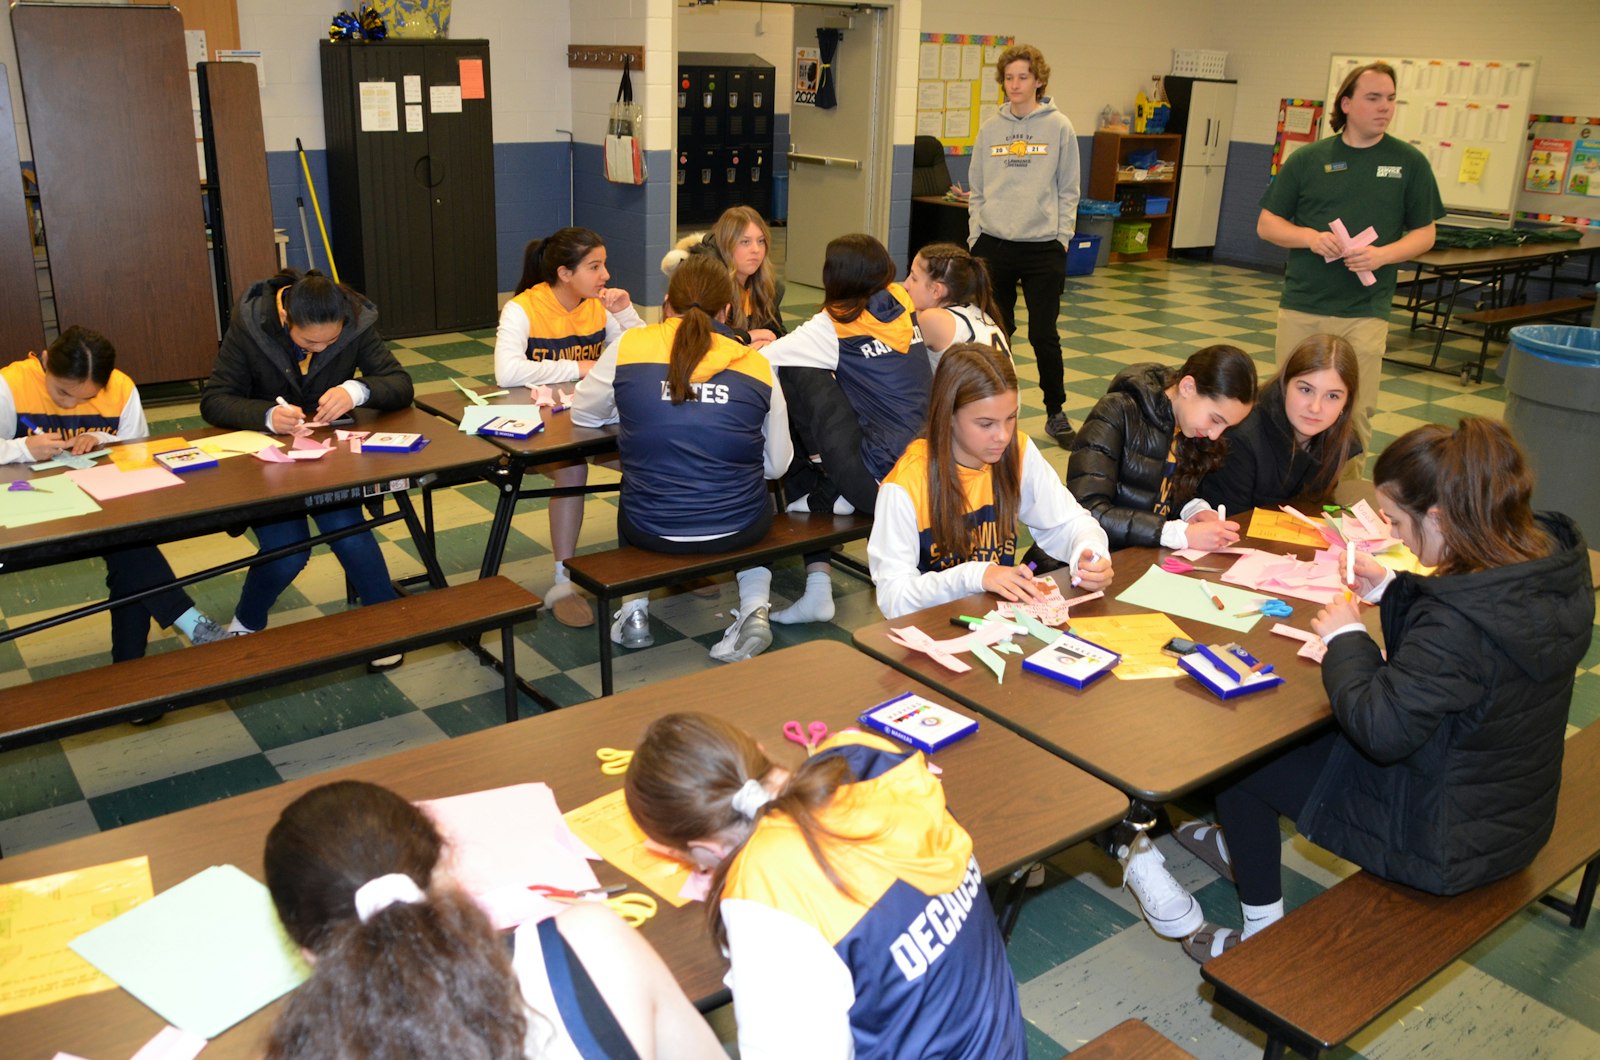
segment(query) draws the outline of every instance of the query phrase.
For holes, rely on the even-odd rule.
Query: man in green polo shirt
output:
[[[1385,133],[1395,113],[1395,72],[1387,63],[1372,63],[1353,70],[1341,85],[1330,121],[1336,134],[1292,153],[1262,198],[1257,231],[1262,239],[1290,250],[1279,313],[1275,357],[1280,368],[1300,342],[1314,334],[1335,334],[1348,340],[1357,352],[1360,377],[1353,422],[1363,445],[1370,451],[1371,421],[1375,412],[1388,331],[1388,315],[1400,264],[1432,248],[1436,221],[1446,214],[1427,158],[1416,148]],[[1357,237],[1370,226],[1377,234],[1376,241],[1329,262],[1324,257],[1341,253],[1341,243],[1329,225],[1341,220],[1349,236]],[[1366,286],[1359,277],[1362,272],[1372,273],[1376,281]]]

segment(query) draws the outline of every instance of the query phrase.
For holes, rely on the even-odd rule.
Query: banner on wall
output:
[[[820,49],[816,47],[795,47],[796,67],[794,82],[794,104],[815,106],[821,70],[821,60]]]
[[[1530,114],[1528,119],[1525,160],[1518,200],[1517,219],[1583,227],[1600,226],[1600,116]]]
[[[916,129],[916,134],[934,136],[943,142],[947,155],[970,155],[977,132],[985,117],[986,103],[998,106],[1005,99],[993,77],[995,64],[1005,49],[1015,43],[1015,37],[966,34],[923,33],[920,37]],[[986,95],[985,84],[994,90]]]

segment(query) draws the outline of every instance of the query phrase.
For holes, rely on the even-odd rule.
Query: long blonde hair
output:
[[[742,297],[735,297],[730,307],[729,324],[737,328],[749,328],[753,321],[758,327],[780,320],[776,289],[776,272],[770,256],[771,234],[766,222],[756,210],[747,206],[735,206],[724,211],[710,230],[707,237],[719,253],[740,293],[748,292],[750,299],[750,312],[745,314]],[[739,240],[751,225],[757,226],[768,247],[768,254],[757,271],[741,283],[734,269],[734,252]]]

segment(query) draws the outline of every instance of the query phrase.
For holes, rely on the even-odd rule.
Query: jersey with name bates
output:
[[[991,1060],[1024,1057],[1026,1050],[1017,990],[968,833],[948,814],[942,784],[929,771],[924,757],[871,734],[847,732],[828,739],[819,754],[844,758],[854,776],[819,814],[822,826],[838,835],[871,837],[858,842],[819,837],[829,863],[854,896],[843,894],[826,878],[792,819],[780,813],[764,814],[727,873],[722,909],[729,928],[736,1008],[741,985],[756,986],[740,976],[740,956],[758,952],[774,973],[789,959],[760,937],[771,910],[812,927],[832,949],[838,977],[855,995],[847,1017],[857,1060],[910,1056]],[[763,985],[794,990],[769,978]],[[827,1018],[812,1008],[819,1024]]]
[[[672,319],[660,325],[631,329],[619,338],[614,393],[620,422],[618,446],[624,469],[621,499],[630,521],[642,531],[664,537],[709,536],[737,533],[754,523],[769,503],[764,470],[764,423],[772,404],[773,369],[761,354],[723,335],[713,334],[710,348],[690,376],[691,396],[681,405],[672,405],[667,381],[671,347],[679,322]]]

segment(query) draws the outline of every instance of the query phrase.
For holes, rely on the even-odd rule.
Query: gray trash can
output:
[[[1528,455],[1536,477],[1534,507],[1565,512],[1578,522],[1592,548],[1600,541],[1600,489],[1596,485],[1600,459],[1600,328],[1559,325],[1530,325],[1511,328],[1505,421]]]
[[[1097,268],[1108,265],[1114,224],[1120,215],[1120,204],[1114,201],[1087,199],[1081,199],[1079,205],[1075,234],[1086,236],[1100,236],[1095,264]]]

